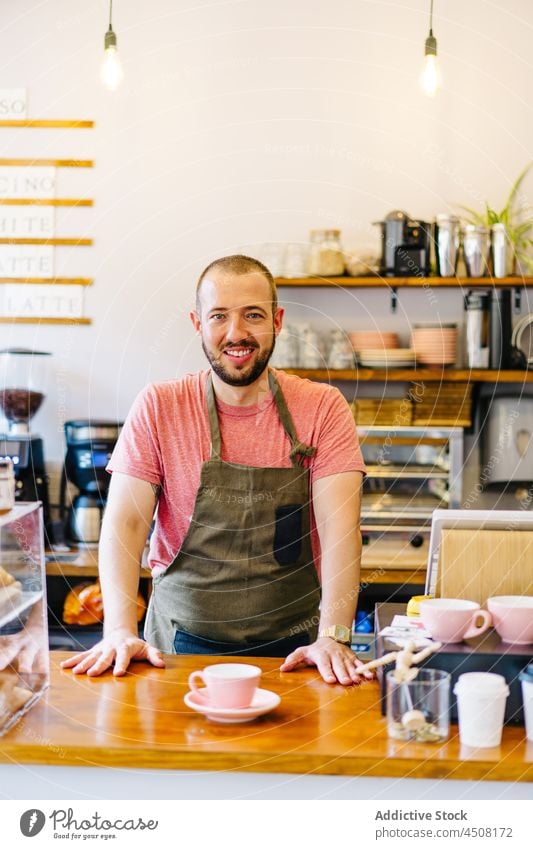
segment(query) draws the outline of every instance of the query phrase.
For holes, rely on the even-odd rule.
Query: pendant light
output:
[[[427,96],[433,97],[442,84],[442,80],[437,58],[437,41],[433,34],[432,24],[433,14],[433,0],[430,0],[430,23],[429,34],[425,42],[425,53],[423,70],[420,76],[420,84],[423,91]]]
[[[100,75],[101,81],[109,90],[114,91],[120,84],[124,76],[117,48],[117,38],[112,26],[112,4],[113,0],[110,0],[109,27],[105,34],[104,47],[104,57],[101,68]]]

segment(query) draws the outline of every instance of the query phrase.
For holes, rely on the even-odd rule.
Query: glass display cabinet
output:
[[[19,503],[9,511],[0,515],[0,735],[4,733],[29,709],[49,686],[49,667],[47,613],[42,506],[39,502]]]

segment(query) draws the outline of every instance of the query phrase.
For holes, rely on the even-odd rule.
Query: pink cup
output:
[[[501,596],[488,598],[487,605],[492,615],[494,627],[501,638],[503,642],[519,645],[525,645],[533,643],[533,596]]]
[[[188,683],[191,689],[203,703],[212,707],[229,708],[244,708],[250,706],[258,686],[262,670],[257,666],[241,663],[225,663],[206,666],[203,671],[196,671],[190,674]],[[197,678],[204,684],[205,690],[198,689]]]
[[[492,623],[491,614],[480,608],[479,604],[468,600],[439,598],[420,601],[420,616],[425,627],[434,639],[446,643],[456,643],[479,635],[488,630]],[[479,619],[483,620],[480,624],[476,624]]]

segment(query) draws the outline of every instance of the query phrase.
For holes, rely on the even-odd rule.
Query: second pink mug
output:
[[[202,671],[194,671],[189,677],[189,685],[191,689],[203,703],[213,707],[228,708],[244,708],[250,706],[260,681],[261,669],[253,665],[242,663],[223,663],[206,666]],[[205,687],[200,689],[197,684],[198,679]]]
[[[437,598],[420,601],[420,616],[425,627],[434,639],[446,643],[454,643],[477,636],[488,630],[492,623],[491,615],[488,611],[481,609],[479,604],[468,600],[458,599]]]

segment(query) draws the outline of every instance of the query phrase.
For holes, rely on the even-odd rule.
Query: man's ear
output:
[[[282,328],[284,312],[284,308],[280,307],[277,307],[274,313],[273,322],[275,335],[278,336]]]
[[[193,325],[195,331],[197,335],[201,335],[201,322],[200,317],[195,310],[189,313],[189,317]]]

